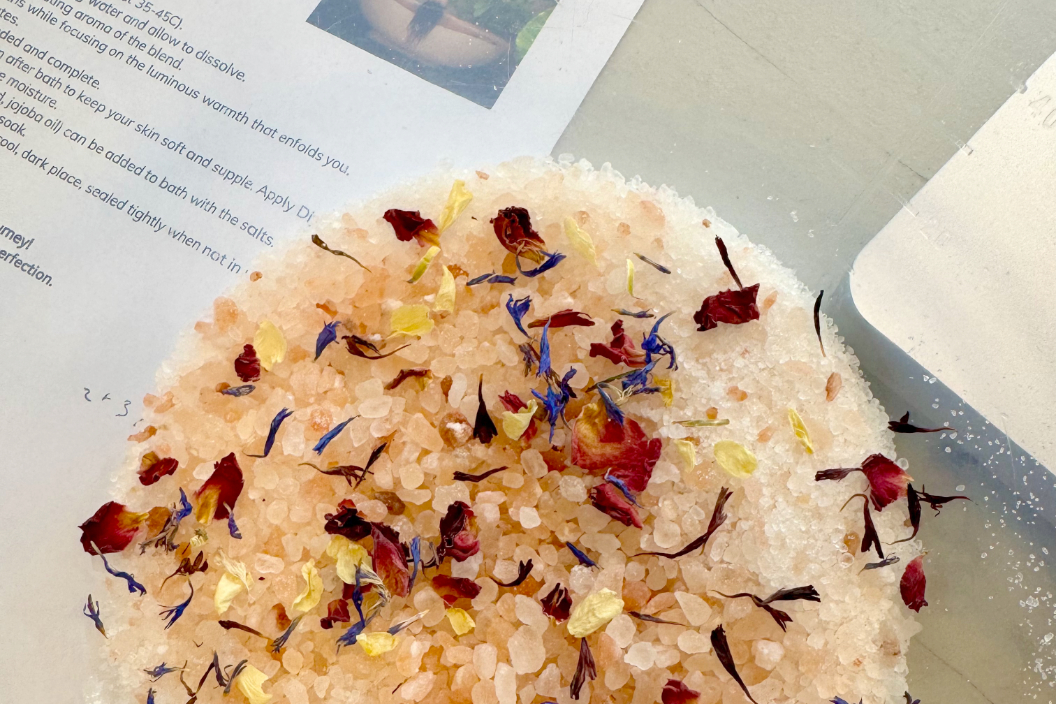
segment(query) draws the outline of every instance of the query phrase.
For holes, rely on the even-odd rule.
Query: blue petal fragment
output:
[[[230,536],[235,539],[242,539],[239,529],[235,521],[234,512],[233,508],[228,507],[228,528]]]
[[[190,595],[185,602],[175,606],[167,608],[161,612],[162,618],[169,620],[164,629],[169,629],[183,614],[193,598],[194,594],[194,588],[192,583],[188,581],[191,591]]]
[[[511,293],[506,303],[506,308],[513,319],[517,328],[527,337],[531,337],[523,327],[522,320],[530,308],[531,304],[531,297],[527,296],[521,299],[515,300]]]
[[[653,355],[660,356],[668,356],[669,360],[668,369],[677,369],[678,367],[674,348],[661,337],[657,334],[660,326],[672,313],[668,313],[657,320],[648,336],[643,339],[642,348],[646,355],[646,363],[652,362]]]
[[[251,393],[255,390],[255,385],[251,384],[247,384],[239,386],[227,388],[221,391],[222,394],[237,397],[245,396]]]
[[[519,256],[515,259],[517,268],[520,273],[526,277],[533,278],[546,272],[552,269],[567,257],[560,253],[550,253],[543,251],[539,253],[546,257],[546,260],[536,268],[531,270],[526,271],[520,266]]]
[[[261,458],[269,455],[275,441],[277,433],[283,421],[294,413],[286,408],[282,408],[276,415],[271,422],[268,436],[265,445],[263,455],[255,455],[251,454],[248,456]]]
[[[641,506],[637,501],[625,483],[621,480],[607,473],[604,478],[608,482],[617,488],[624,496],[628,501],[637,506]]]
[[[515,284],[517,277],[513,276],[504,275],[496,274],[491,276],[489,280],[489,284]]]
[[[168,667],[164,661],[162,663],[154,668],[142,671],[151,676],[151,681],[155,682],[164,676],[170,673],[183,669],[184,668],[172,667]]]
[[[546,375],[550,373],[551,369],[551,363],[550,346],[548,338],[548,333],[550,324],[549,319],[543,329],[540,346],[540,360],[536,376]]]
[[[353,420],[359,416],[353,416],[335,427],[322,436],[313,449],[314,453],[321,455],[323,451],[332,440]]]
[[[413,564],[413,571],[410,577],[409,589],[413,589],[414,584],[419,570],[419,566],[421,563],[421,553],[420,546],[421,540],[419,536],[412,539],[410,546],[410,551]]]
[[[97,630],[106,638],[105,627],[101,619],[101,612],[99,608],[98,600],[94,601],[89,593],[87,602],[83,610],[83,614],[92,620]]]
[[[153,688],[149,688],[147,695],[146,704],[155,704],[155,691]]]
[[[597,563],[588,556],[571,542],[565,542],[566,545],[574,555],[580,563],[582,565],[590,567],[597,567]]]
[[[180,509],[174,514],[177,522],[181,521],[192,513],[193,509],[183,489],[180,487]]]
[[[145,587],[134,579],[134,576],[126,572],[116,570],[111,567],[106,558],[102,553],[98,553],[103,560],[106,571],[113,576],[123,579],[127,582],[129,592],[133,594],[138,593],[145,596],[146,592]]]
[[[340,321],[335,321],[326,324],[317,336],[315,360],[318,360],[324,350],[332,343],[336,341],[337,337],[337,326],[340,325]]]
[[[622,426],[624,423],[624,415],[622,411],[609,395],[606,392],[602,386],[598,386],[597,390],[605,406],[609,418]]]
[[[271,647],[271,652],[276,653],[280,652],[285,646],[288,640],[303,618],[303,614],[293,620],[283,633],[272,642]]]
[[[653,313],[647,310],[634,312],[626,309],[612,309],[612,311],[622,316],[625,316],[642,319],[656,317]]]
[[[494,274],[494,272],[489,272],[491,273],[484,274],[467,281],[466,286],[471,287],[488,281]]]

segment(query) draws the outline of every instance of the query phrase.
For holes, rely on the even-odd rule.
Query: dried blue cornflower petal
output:
[[[321,437],[317,444],[313,447],[313,451],[317,454],[321,455],[324,450],[331,441],[351,422],[359,416],[354,416],[336,426]]]
[[[518,348],[521,353],[525,365],[524,372],[524,376],[528,376],[536,365],[538,361],[538,356],[531,342],[522,344]]]
[[[410,543],[410,552],[413,565],[413,571],[410,578],[409,588],[412,590],[418,573],[421,562],[421,538],[416,536]]]
[[[531,297],[527,296],[521,299],[515,300],[511,293],[506,303],[506,308],[510,315],[513,319],[517,328],[527,337],[530,337],[523,326],[522,319],[529,311],[531,304]]]
[[[116,570],[112,568],[103,554],[97,550],[97,554],[103,559],[104,567],[108,573],[114,576],[125,580],[128,586],[129,592],[134,594],[138,592],[141,595],[145,595],[146,591],[145,587],[134,579],[134,576],[129,573]]]
[[[566,545],[580,563],[582,565],[589,567],[597,567],[596,561],[594,561],[571,542],[566,541]]]
[[[519,255],[515,260],[518,271],[526,277],[533,278],[546,272],[554,268],[567,257],[560,253],[550,253],[540,250],[540,254],[546,257],[545,261],[536,268],[527,271],[521,268]]]
[[[518,277],[499,274],[494,274],[496,275],[491,276],[488,282],[490,284],[515,284]]]
[[[647,310],[634,312],[626,309],[610,309],[619,315],[641,319],[656,317],[653,313]]]
[[[291,411],[287,408],[282,408],[276,415],[271,422],[268,436],[264,447],[264,451],[262,455],[248,454],[248,456],[259,458],[267,457],[274,444],[278,430],[285,419],[293,415],[293,411]]]
[[[255,390],[255,385],[251,384],[247,384],[239,386],[226,388],[221,391],[222,394],[237,397],[245,396],[251,393]]]
[[[359,635],[361,635],[374,617],[373,614],[370,618],[361,620],[360,622],[354,624],[341,636],[337,639],[338,647],[344,646],[350,646],[355,644]]]
[[[148,669],[142,670],[151,677],[151,682],[155,682],[164,676],[173,672],[179,671],[185,668],[180,667],[168,667],[164,661],[161,664],[152,669]]]
[[[193,582],[188,581],[191,591],[189,596],[186,601],[178,605],[164,609],[161,613],[162,618],[169,620],[164,629],[169,629],[183,614],[193,598],[194,594]]]
[[[180,487],[180,508],[173,515],[177,522],[181,521],[193,512],[193,508],[188,499],[183,489]]]
[[[868,570],[873,570],[882,568],[899,562],[900,558],[896,555],[892,555],[878,562],[868,563],[860,570],[860,573]]]
[[[624,423],[624,415],[622,411],[605,390],[605,385],[598,385],[597,390],[602,400],[609,418],[614,422],[622,426]]]
[[[550,346],[548,338],[548,333],[550,325],[548,320],[543,329],[540,345],[540,360],[536,376],[548,374],[551,370],[551,363]]]
[[[634,253],[637,258],[653,267],[662,273],[666,274],[670,274],[672,273],[670,269],[658,263],[639,253],[636,252]]]
[[[155,704],[155,691],[153,688],[149,688],[147,695],[146,704]]]
[[[104,637],[108,638],[105,631],[105,627],[101,619],[101,614],[97,600],[93,601],[91,594],[88,594],[88,600],[83,611],[84,615],[90,618],[94,623],[95,627]]]
[[[637,506],[641,506],[636,500],[634,496],[630,491],[626,484],[621,480],[615,477],[610,474],[606,473],[604,479],[618,489],[628,501]]]
[[[332,343],[336,341],[337,337],[337,326],[341,324],[340,321],[335,321],[326,324],[317,336],[316,347],[315,360],[318,360],[324,350]]]
[[[270,649],[272,653],[279,653],[285,646],[290,637],[304,617],[303,614],[292,620],[286,630],[272,642],[269,649]]]
[[[230,536],[235,539],[242,539],[239,529],[235,521],[234,512],[233,508],[228,507],[228,528]]]
[[[549,439],[552,441],[558,418],[562,417],[568,401],[567,397],[555,391],[552,387],[548,387],[546,393],[545,397],[539,394],[536,390],[532,389],[532,394],[541,401],[547,412],[550,425],[550,432]]]
[[[466,286],[471,287],[488,281],[494,274],[494,272],[489,272],[489,273],[481,275],[467,281]]]
[[[652,361],[653,356],[669,356],[669,360],[668,369],[677,369],[678,367],[674,348],[661,337],[658,334],[659,326],[673,313],[668,313],[657,320],[649,334],[643,340],[641,347],[646,355],[646,364]]]
[[[653,360],[644,367],[632,371],[624,376],[621,382],[624,397],[627,397],[639,394],[646,394],[659,393],[660,387],[649,386],[650,381],[649,377],[656,364],[656,360]]]

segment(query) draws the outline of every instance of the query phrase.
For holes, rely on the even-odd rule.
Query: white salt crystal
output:
[[[578,594],[586,594],[590,592],[594,585],[594,574],[589,567],[581,565],[575,565],[570,572],[569,585],[573,593]]]
[[[393,399],[391,396],[381,396],[364,400],[359,404],[358,413],[365,418],[370,418],[374,419],[381,418],[387,415],[392,407]]]
[[[536,690],[533,684],[529,683],[520,689],[518,693],[520,704],[531,704],[534,702],[536,695]]]
[[[657,518],[654,523],[654,529],[653,538],[658,547],[666,549],[674,546],[681,541],[681,532],[678,524],[670,520],[663,518]]]
[[[654,663],[657,668],[667,668],[679,662],[681,657],[679,651],[672,647],[664,645],[656,648],[656,655]]]
[[[479,552],[463,561],[453,561],[451,565],[451,576],[458,578],[475,579],[479,572],[481,564],[483,563],[484,556],[483,552]]]
[[[318,698],[323,699],[330,685],[330,677],[326,675],[318,676],[313,684],[313,690]]]
[[[290,509],[289,518],[295,523],[307,523],[312,520],[312,510],[307,506],[296,504]]]
[[[279,499],[272,502],[267,508],[265,512],[266,517],[269,522],[276,525],[283,523],[288,515],[288,504],[283,500]]]
[[[429,489],[423,488],[421,489],[400,489],[397,493],[400,499],[407,503],[416,505],[421,505],[427,502],[431,498],[432,494]]]
[[[685,630],[679,636],[677,640],[678,649],[688,654],[705,653],[710,651],[711,647],[709,638],[694,630]]]
[[[427,696],[432,689],[436,678],[435,674],[431,672],[426,671],[418,673],[406,681],[400,689],[400,695],[404,701],[420,702]]]
[[[576,504],[580,504],[586,500],[587,496],[587,490],[584,481],[579,477],[572,475],[563,475],[560,481],[559,490],[561,496],[567,500]]]
[[[782,659],[785,651],[782,644],[768,640],[762,639],[753,642],[752,647],[752,651],[755,663],[761,668],[765,670],[773,670]]]
[[[528,449],[521,453],[520,458],[521,464],[527,474],[538,479],[544,476],[548,473],[548,468],[540,452],[534,449]]]
[[[495,679],[495,689],[499,704],[516,704],[516,674],[514,670],[511,666],[504,663],[500,663],[496,666]]]
[[[545,697],[556,697],[561,687],[561,675],[559,670],[555,664],[550,663],[536,679],[535,686],[537,695]]]
[[[581,505],[576,510],[576,517],[581,528],[588,533],[598,532],[607,526],[611,519],[607,515],[590,505]]]
[[[290,704],[308,704],[309,699],[307,690],[303,684],[295,679],[289,678],[284,681],[284,685],[283,689],[287,700]]]
[[[524,476],[518,472],[508,470],[502,473],[502,483],[505,487],[513,489],[521,488],[524,484]]]
[[[457,409],[461,404],[468,387],[468,382],[467,378],[463,373],[459,372],[452,376],[452,384],[448,396],[448,402],[451,407]]]
[[[686,592],[675,592],[675,596],[685,615],[688,621],[692,626],[697,627],[706,623],[711,616],[712,610],[710,605],[700,597]]]
[[[656,655],[656,650],[652,643],[646,642],[639,642],[631,645],[624,657],[624,661],[628,664],[641,670],[647,670],[653,667]]]
[[[531,529],[539,526],[541,522],[537,510],[533,507],[522,507],[519,513],[518,520],[525,529]]]
[[[269,466],[263,463],[257,463],[253,469],[253,482],[254,486],[267,490],[274,490],[279,480],[278,474]]]
[[[446,514],[448,507],[456,501],[461,501],[471,506],[470,492],[468,485],[464,482],[454,482],[456,483],[444,486],[437,486],[434,491],[434,496],[432,504],[433,510],[442,515]]]
[[[632,618],[625,614],[620,614],[607,625],[605,633],[611,637],[618,647],[622,649],[627,647],[632,641],[636,633],[636,626]]]
[[[399,471],[400,475],[401,485],[406,489],[416,489],[421,485],[424,480],[424,473],[420,467],[416,464],[409,464],[401,467]]]
[[[539,633],[544,632],[550,625],[549,617],[546,616],[542,609],[542,605],[536,600],[523,595],[515,595],[515,612],[519,621]]]
[[[384,384],[381,379],[370,379],[360,383],[355,386],[355,394],[358,399],[363,400],[380,397],[384,394]]]
[[[255,572],[263,574],[279,574],[284,570],[285,564],[281,558],[276,557],[262,553],[258,553],[255,558],[253,567]]]
[[[198,464],[192,473],[195,479],[204,480],[210,477],[214,470],[212,463],[207,463]]]
[[[500,519],[500,510],[498,506],[494,504],[484,504],[479,506],[479,510],[475,509],[477,514],[477,518],[485,524],[490,525],[496,524]]]
[[[521,626],[510,639],[508,643],[510,663],[517,674],[527,674],[537,672],[544,664],[546,657],[546,652],[541,633],[529,626]],[[496,670],[496,683],[498,687],[499,670]]]
[[[478,677],[483,680],[490,680],[493,676],[495,672],[497,659],[497,650],[495,646],[488,643],[483,643],[478,645],[474,649],[473,662],[474,668]]]
[[[284,425],[281,431],[282,435],[282,439],[281,446],[284,455],[295,457],[299,457],[304,453],[306,445],[305,432],[305,423],[290,418]]]

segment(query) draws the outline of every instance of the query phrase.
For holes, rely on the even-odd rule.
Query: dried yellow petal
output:
[[[433,260],[441,250],[439,246],[432,246],[419,261],[416,266],[408,283],[416,283],[425,273]]]
[[[679,454],[684,464],[685,469],[690,470],[696,466],[696,449],[694,444],[688,440],[683,439],[675,440],[675,444]]]
[[[263,672],[251,665],[247,664],[241,671],[236,678],[234,683],[238,690],[243,694],[250,704],[265,704],[271,700],[272,695],[265,693],[262,688],[263,683],[269,679]]]
[[[567,216],[564,220],[564,231],[573,249],[593,265],[597,267],[596,253],[593,241],[588,233],[582,230],[574,218]]]
[[[461,636],[469,632],[475,628],[475,623],[473,619],[464,609],[458,608],[449,608],[446,612],[447,617],[456,635]]]
[[[230,559],[222,550],[218,550],[217,557],[225,571],[238,579],[244,585],[247,590],[249,589],[249,574],[247,566],[242,562]]]
[[[355,584],[356,567],[361,565],[372,570],[369,554],[365,548],[341,535],[333,535],[326,549],[326,554],[336,560],[336,571],[339,578],[346,584]]]
[[[219,498],[219,489],[214,487],[204,490],[198,498],[198,505],[195,511],[195,517],[198,522],[204,525],[208,525],[214,517]]]
[[[455,278],[446,265],[443,269],[442,279],[437,293],[435,298],[434,309],[438,311],[444,311],[453,312],[456,298],[456,291]]]
[[[193,548],[197,548],[206,543],[209,538],[207,532],[199,528],[195,530],[195,534],[189,541],[189,545]]]
[[[433,329],[434,323],[430,316],[429,308],[424,305],[419,304],[403,306],[393,311],[390,322],[391,331],[393,335],[423,336]]]
[[[745,478],[751,475],[757,467],[757,459],[749,450],[739,443],[727,440],[715,442],[713,449],[715,458],[719,465],[731,475],[738,478]]]
[[[321,599],[323,591],[323,585],[321,577],[315,565],[314,560],[309,560],[302,568],[302,575],[306,582],[306,586],[299,596],[294,601],[292,606],[296,611],[306,612],[315,607]]]
[[[814,449],[809,434],[799,414],[793,409],[789,407],[788,412],[789,420],[794,433],[807,454],[814,454]]]
[[[453,184],[446,203],[441,213],[437,226],[438,230],[441,234],[453,224],[454,222],[464,211],[473,198],[473,194],[466,189],[466,183],[462,180],[455,180]]]
[[[575,606],[567,624],[568,631],[573,637],[581,638],[592,633],[605,625],[623,611],[624,601],[614,592],[608,589],[603,589],[588,596]]]
[[[516,413],[508,411],[504,412],[502,416],[503,431],[510,439],[515,440],[519,439],[528,428],[535,413],[538,407],[536,400],[532,399],[526,408]]]
[[[635,266],[633,261],[629,258],[627,260],[627,291],[633,298],[634,294],[634,286]]]
[[[393,650],[396,646],[396,637],[385,631],[377,632],[360,635],[356,641],[368,656],[378,656]]]
[[[214,596],[214,604],[218,614],[223,615],[228,609],[237,595],[242,592],[245,587],[238,577],[229,572],[225,572],[218,582]]]
[[[660,388],[660,395],[664,403],[665,407],[672,407],[674,398],[673,393],[674,384],[673,379],[654,377],[654,384]]]
[[[264,320],[259,326],[254,336],[253,345],[262,367],[268,371],[284,359],[287,352],[287,342],[281,330],[268,320]]]

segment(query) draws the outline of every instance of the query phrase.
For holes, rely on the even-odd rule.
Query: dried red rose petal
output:
[[[572,605],[572,600],[569,592],[562,584],[557,584],[549,594],[541,600],[541,602],[544,614],[554,619],[559,623],[568,620]]]
[[[756,304],[756,300],[759,289],[759,283],[739,290],[727,290],[705,298],[699,311],[694,314],[694,320],[698,325],[698,331],[706,331],[717,327],[719,323],[740,324],[759,319],[759,311]]]
[[[567,309],[558,312],[552,315],[547,318],[536,320],[528,324],[527,328],[538,328],[545,327],[548,322],[551,330],[552,329],[574,326],[590,327],[596,324],[588,315],[574,310]]]
[[[111,501],[104,504],[86,521],[79,526],[82,532],[80,541],[86,553],[97,554],[92,544],[98,548],[98,553],[106,554],[122,551],[133,541],[137,532],[148,518],[150,514],[130,512],[123,504]]]
[[[397,237],[401,241],[417,240],[420,246],[430,245],[439,246],[439,231],[433,221],[422,217],[419,211],[408,211],[396,209],[390,209],[384,213],[383,217],[393,228]]]
[[[434,589],[441,597],[447,606],[451,607],[460,599],[475,599],[479,594],[482,588],[470,579],[453,577],[447,575],[439,574],[432,578],[432,585]]]
[[[400,541],[397,533],[391,528],[383,524],[373,523],[371,533],[374,543],[372,558],[375,571],[382,579],[388,589],[395,595],[401,597],[407,596],[410,591],[410,574],[407,564],[407,553]]]
[[[330,601],[327,608],[327,616],[319,620],[320,624],[323,629],[331,629],[337,623],[347,623],[351,621],[348,605],[348,602],[343,598]]]
[[[460,562],[465,560],[479,552],[480,549],[478,537],[473,533],[467,530],[463,530],[454,536],[447,548],[445,554],[451,557],[456,561]]]
[[[250,382],[259,380],[261,375],[261,364],[259,359],[252,344],[244,345],[243,352],[235,359],[234,366],[235,371],[239,378],[244,382]]]
[[[340,535],[354,541],[367,537],[371,532],[371,524],[358,515],[354,502],[349,498],[339,503],[337,513],[324,515],[326,522],[324,529],[329,534]]]
[[[149,486],[155,483],[164,477],[175,473],[178,467],[177,459],[169,457],[159,459],[156,453],[150,452],[141,458],[141,465],[138,474],[140,483],[145,486]]]
[[[900,592],[904,603],[911,609],[917,612],[929,603],[925,600],[926,579],[923,569],[923,556],[918,556],[908,564],[900,582]]]
[[[243,489],[244,483],[243,475],[234,453],[232,452],[214,464],[214,472],[195,493],[198,504],[196,516],[201,523],[214,519],[227,519]]]
[[[593,506],[626,526],[644,527],[633,504],[614,486],[607,481],[592,488],[590,492],[590,499]]]
[[[870,496],[876,509],[881,510],[898,499],[907,496],[907,486],[912,479],[905,471],[894,462],[880,454],[873,454],[863,462],[861,469],[870,483]]]
[[[571,459],[573,464],[593,474],[608,474],[623,482],[631,492],[639,493],[645,490],[662,450],[662,442],[659,438],[650,440],[636,421],[627,417],[622,426],[609,418],[602,403],[596,402],[585,407],[573,426]]]
[[[623,329],[623,319],[618,319],[611,327],[613,338],[608,345],[600,343],[592,343],[590,349],[590,357],[602,357],[616,364],[624,363],[632,367],[645,367],[645,354],[637,350],[633,342]]]
[[[700,695],[700,693],[687,687],[681,680],[669,679],[663,689],[661,697],[662,704],[687,704],[698,699]]]
[[[456,501],[449,505],[444,517],[440,520],[440,541],[436,549],[438,560],[442,562],[443,558],[454,544],[455,539],[467,528],[469,520],[474,514],[467,504],[461,501]],[[462,549],[472,548],[472,541],[468,541],[463,537]],[[475,536],[470,535],[475,541]],[[461,560],[465,557],[456,559]]]
[[[545,257],[540,253],[545,246],[545,242],[532,227],[529,213],[524,207],[510,207],[500,211],[490,222],[499,241],[505,249],[516,255],[522,256],[536,263],[541,263]]]

